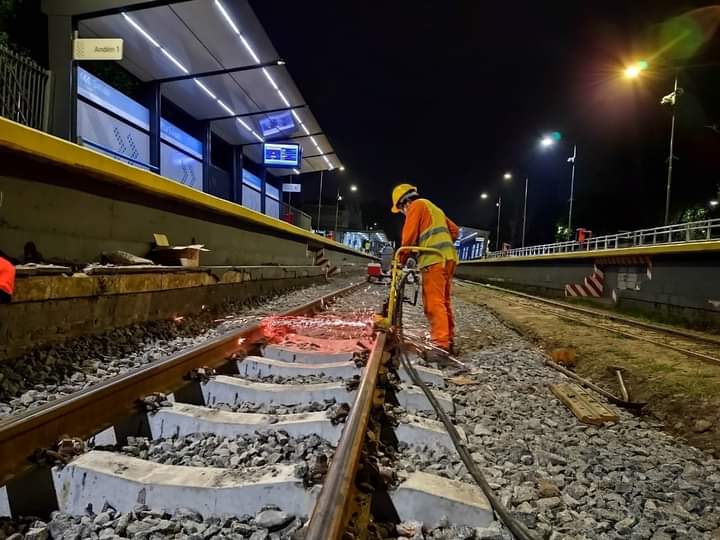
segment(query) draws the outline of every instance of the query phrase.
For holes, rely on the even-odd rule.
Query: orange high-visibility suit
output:
[[[15,266],[4,257],[0,256],[0,303],[9,302],[12,296],[14,291],[15,277],[16,273]]]
[[[440,250],[445,257],[445,264],[438,255],[419,255],[418,266],[422,272],[422,289],[424,310],[430,324],[432,341],[437,346],[449,351],[454,338],[454,321],[451,304],[451,284],[458,258],[454,245],[459,233],[459,228],[453,221],[446,217],[443,211],[429,200],[420,198],[410,202],[402,232],[401,245],[434,248]]]

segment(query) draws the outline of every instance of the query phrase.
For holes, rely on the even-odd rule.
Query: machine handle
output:
[[[435,248],[430,248],[415,246],[402,246],[396,250],[394,255],[393,260],[394,265],[399,265],[399,254],[406,251],[414,251],[427,254],[434,254],[438,255],[442,258],[443,264],[447,260],[444,254],[439,250]]]

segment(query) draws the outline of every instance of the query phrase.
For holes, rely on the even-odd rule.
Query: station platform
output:
[[[0,244],[8,254],[21,260],[25,244],[31,241],[46,258],[85,263],[97,261],[103,251],[121,250],[140,255],[148,251],[154,233],[164,233],[175,245],[204,244],[210,251],[203,253],[202,265],[274,265],[300,266],[313,264],[320,249],[331,265],[338,266],[349,263],[365,265],[372,257],[301,228],[187,186],[31,128],[0,118],[0,158],[3,164],[0,189],[3,194],[1,213]]]

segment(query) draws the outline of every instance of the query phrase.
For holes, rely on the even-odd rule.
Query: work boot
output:
[[[435,347],[424,353],[424,357],[425,361],[431,363],[435,363],[439,367],[448,367],[452,365],[452,363],[448,357],[450,353],[446,350],[438,347]]]

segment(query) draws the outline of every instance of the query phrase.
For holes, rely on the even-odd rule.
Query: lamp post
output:
[[[577,144],[573,144],[573,154],[567,160],[567,162],[572,164],[571,171],[571,179],[569,203],[568,224],[568,240],[572,235],[572,220],[573,214],[574,192],[575,172],[577,153]],[[548,135],[542,137],[539,144],[542,149],[548,149],[554,146],[561,136],[557,133],[555,137]]]
[[[342,194],[341,196],[339,189],[339,185],[337,190],[336,205],[335,228],[335,235],[337,236],[338,227],[339,211],[339,203],[342,199]],[[350,192],[356,192],[358,188],[356,185],[350,185]]]
[[[667,173],[666,192],[664,223],[666,227],[669,223],[670,200],[671,194],[672,178],[674,154],[674,146],[676,115],[676,106],[678,98],[684,93],[683,89],[678,87],[678,73],[675,74],[672,92],[662,97],[660,101],[660,105],[667,105],[672,107],[671,126],[669,144],[669,149]],[[648,69],[648,65],[646,61],[640,61],[625,68],[624,75],[627,79],[633,80],[638,78],[644,70]]]
[[[497,216],[497,221],[496,242],[496,251],[500,252],[500,225],[501,217],[502,201],[502,197],[500,194],[498,197],[498,201],[496,205],[498,209]]]
[[[318,231],[320,228],[321,208],[322,202],[323,182],[323,178],[324,170],[320,170],[320,175],[319,196],[318,203],[317,226]]]
[[[575,164],[577,155],[577,146],[575,143],[573,146],[573,154],[569,159],[568,157],[568,162],[572,162],[571,173],[571,183],[569,205],[568,232],[569,237],[573,237],[572,220],[573,209],[574,193],[575,168]]]
[[[524,198],[523,213],[522,237],[521,244],[523,248],[525,247],[526,225],[527,210],[528,190],[529,179],[526,175],[525,180]]]
[[[665,218],[664,223],[667,227],[669,223],[669,214],[671,190],[673,161],[674,157],[673,151],[674,143],[676,116],[676,106],[677,97],[682,94],[682,89],[678,89],[678,77],[676,73],[674,80],[673,92],[665,96],[661,100],[661,104],[668,104],[672,106],[671,128],[669,146],[668,166],[667,175],[666,195],[665,208]]]
[[[324,170],[320,170],[320,175],[319,196],[318,201],[317,224],[317,229],[320,230],[321,212],[322,201],[323,187],[323,180]],[[341,171],[345,171],[345,166],[341,165],[338,169]],[[335,170],[335,168],[331,166],[328,170],[331,171]]]

